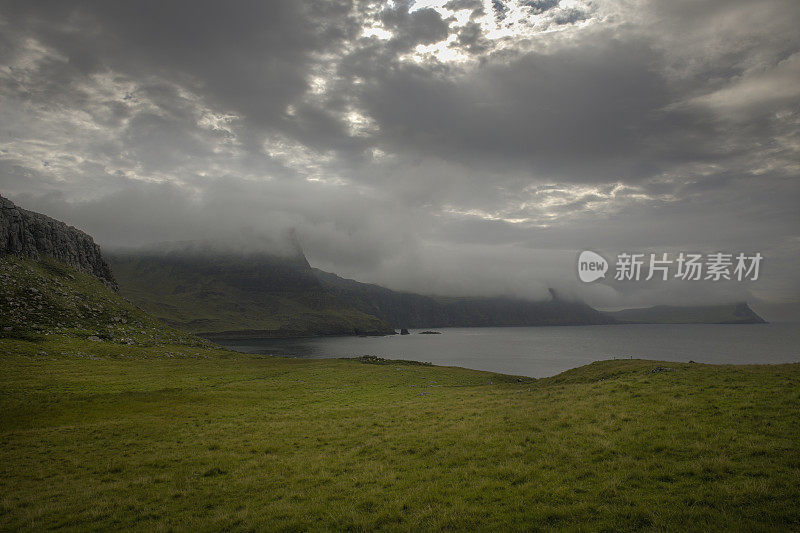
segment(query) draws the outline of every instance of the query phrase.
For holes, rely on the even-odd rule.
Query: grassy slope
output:
[[[166,343],[208,346],[207,342],[168,327],[121,297],[93,276],[76,271],[53,259],[46,257],[39,261],[7,255],[0,257],[0,337],[31,338],[62,334],[85,338],[93,336],[120,344],[133,345],[160,345]]]
[[[325,294],[318,294],[317,287],[310,287],[304,292],[257,290],[241,288],[228,283],[221,274],[209,274],[201,269],[154,258],[119,255],[109,257],[122,294],[151,314],[180,329],[197,334],[242,331],[258,332],[255,336],[269,337],[341,334],[352,334],[355,330],[371,334],[392,332],[389,326],[379,319],[344,305]]]
[[[90,528],[187,529],[455,529],[708,530],[797,529],[800,520],[800,365],[732,367],[625,360],[596,363],[551,378],[535,381],[455,368],[364,364],[352,361],[263,358],[202,349],[132,347],[53,337],[38,343],[0,339],[0,529]],[[53,355],[64,351],[93,355],[99,359]],[[673,371],[652,372],[659,365]]]

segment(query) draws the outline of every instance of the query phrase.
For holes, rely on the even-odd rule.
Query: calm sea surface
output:
[[[411,335],[378,337],[325,337],[302,339],[273,339],[218,342],[232,349],[248,353],[309,358],[333,358],[372,355],[387,358],[426,361],[439,365],[455,366],[535,377],[545,377],[598,360],[628,357],[681,362],[724,363],[739,364],[800,362],[800,324],[786,323],[744,325],[625,325],[603,326],[475,328],[440,328],[441,335],[421,335],[418,330],[411,330]]]

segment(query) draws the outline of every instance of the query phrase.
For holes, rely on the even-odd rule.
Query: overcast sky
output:
[[[311,264],[347,277],[425,293],[542,296],[550,285],[602,307],[728,301],[798,302],[800,295],[800,47],[800,1],[542,0],[177,2],[0,2],[0,192],[25,208],[48,214],[88,231],[103,246],[278,233],[295,227]],[[613,259],[619,252],[761,252],[765,257],[759,282],[578,283],[575,269],[576,255],[587,248]]]

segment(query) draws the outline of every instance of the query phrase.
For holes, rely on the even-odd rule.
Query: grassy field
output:
[[[800,365],[733,367],[631,360],[598,362],[548,379],[534,380],[460,369],[393,363],[254,357],[201,347],[144,347],[50,337],[39,342],[0,339],[0,529],[94,529],[129,528],[145,530],[466,529],[491,530],[781,530],[800,529]]]

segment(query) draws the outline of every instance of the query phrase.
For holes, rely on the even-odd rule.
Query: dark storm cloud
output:
[[[265,2],[239,2],[234,6],[212,1],[188,2],[73,2],[49,4],[14,2],[5,14],[10,26],[15,27],[20,40],[32,36],[66,56],[66,61],[58,64],[62,72],[44,72],[51,85],[60,86],[82,76],[111,69],[135,76],[158,76],[201,89],[204,97],[219,106],[235,110],[248,120],[261,125],[280,120],[287,104],[306,89],[306,75],[311,53],[332,47],[345,36],[348,26],[335,23],[348,11],[346,5],[333,2],[296,2],[288,0]]]
[[[569,180],[639,179],[647,176],[641,167],[658,164],[657,141],[682,124],[680,118],[667,117],[661,109],[671,101],[665,81],[653,67],[660,59],[642,42],[619,43],[611,36],[597,36],[595,45],[589,51],[580,45],[546,55],[531,53],[507,63],[481,66],[467,73],[443,77],[436,72],[415,66],[402,66],[379,75],[364,91],[363,101],[370,114],[378,120],[384,130],[381,140],[394,150],[438,155],[478,166],[524,168]]]
[[[575,252],[587,248],[611,253],[625,249],[763,251],[771,274],[754,286],[696,287],[692,298],[719,301],[738,297],[800,300],[794,265],[800,258],[798,206],[800,162],[800,4],[791,1],[559,2],[453,0],[449,2],[287,1],[260,2],[2,2],[0,10],[0,191],[25,207],[41,210],[84,228],[105,244],[135,244],[176,239],[230,238],[244,229],[257,235],[296,227],[312,263],[336,272],[405,289],[449,293],[544,295],[553,284],[602,306],[687,301],[686,290],[663,286],[575,286]]]
[[[483,54],[491,48],[491,43],[485,37],[481,29],[480,25],[474,22],[469,22],[460,29],[457,36],[459,46],[471,54]]]
[[[423,9],[408,13],[408,6],[401,2],[395,9],[387,9],[383,11],[380,20],[386,30],[391,31],[396,35],[391,39],[391,44],[401,50],[409,49],[419,44],[432,44],[448,37],[448,25],[437,12],[431,9]]]

